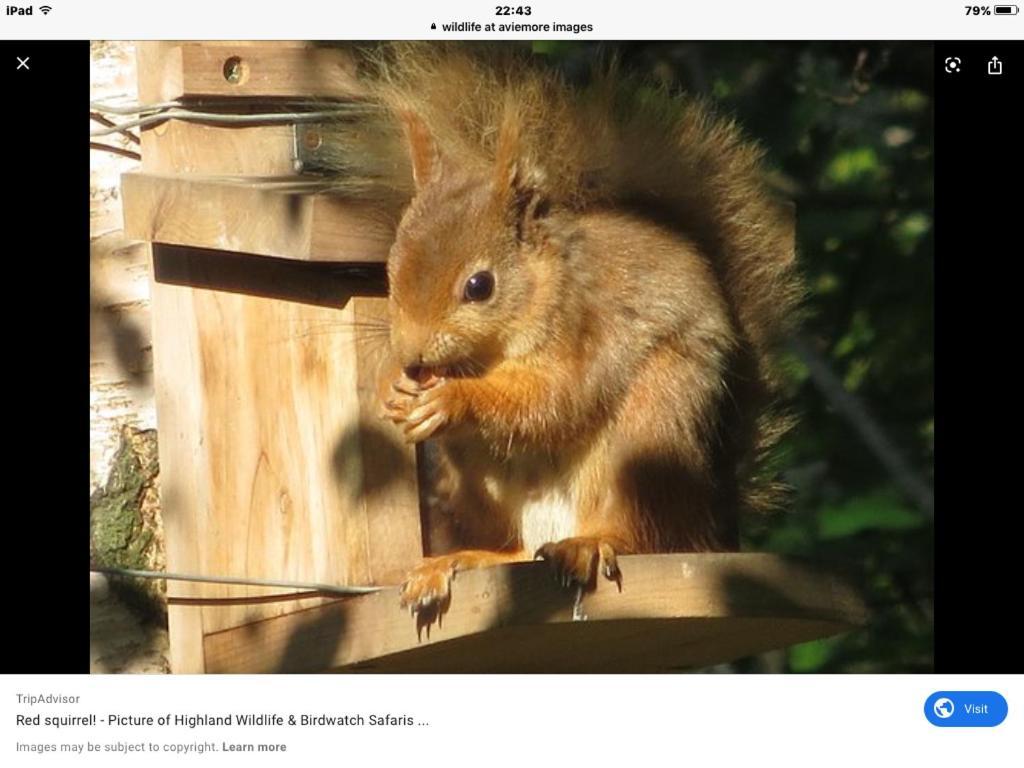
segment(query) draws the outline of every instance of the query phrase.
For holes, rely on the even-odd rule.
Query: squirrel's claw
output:
[[[436,386],[421,393],[417,398],[415,407],[404,417],[404,437],[408,443],[417,443],[430,438],[446,426],[451,418],[445,398],[447,389],[443,386]]]
[[[425,626],[429,640],[431,626],[435,621],[441,626],[443,614],[447,611],[451,601],[450,587],[455,571],[455,559],[442,556],[424,560],[409,573],[400,593],[400,608],[409,610],[410,614],[416,618],[417,634],[421,640],[421,631]]]
[[[401,428],[405,440],[409,443],[419,443],[433,436],[449,423],[450,415],[445,394],[448,390],[443,378],[434,379],[426,387],[404,377],[392,383],[391,387],[395,395],[382,402],[381,417],[391,421]]]
[[[394,392],[412,397],[415,397],[420,394],[421,390],[420,386],[415,382],[403,376],[403,377],[393,382],[390,386]]]
[[[404,422],[409,412],[410,406],[409,400],[396,397],[385,400],[381,405],[379,414],[382,419],[391,421],[396,424]]]
[[[446,424],[447,416],[442,413],[431,413],[421,418],[417,416],[417,412],[422,409],[416,409],[406,420],[404,435],[407,442],[412,443],[418,443],[432,436]]]
[[[552,566],[557,581],[565,588],[576,586],[589,590],[595,588],[599,570],[607,579],[615,582],[620,592],[622,579],[615,550],[608,542],[596,537],[574,537],[555,542],[549,542],[540,547],[535,554],[535,559],[544,559]]]

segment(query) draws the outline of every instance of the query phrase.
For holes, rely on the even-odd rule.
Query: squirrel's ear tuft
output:
[[[432,179],[437,171],[440,158],[437,146],[428,128],[419,115],[407,110],[401,113],[401,119],[408,145],[415,189],[419,190]]]
[[[525,162],[516,162],[504,167],[499,166],[495,186],[499,205],[504,208],[509,220],[516,228],[517,236],[520,241],[530,239],[533,225],[547,214],[549,207],[548,201],[543,189],[543,175],[537,170],[529,169]]]
[[[534,223],[545,216],[549,209],[548,199],[544,193],[543,174],[540,170],[532,167],[525,158],[499,157],[494,181],[497,204],[504,209],[510,223],[515,226],[519,241],[530,239]]]
[[[527,239],[533,222],[544,216],[549,208],[544,190],[544,174],[523,154],[520,133],[521,120],[516,119],[514,113],[510,113],[503,122],[499,134],[496,148],[494,184],[497,204],[506,210],[515,226],[520,240]]]

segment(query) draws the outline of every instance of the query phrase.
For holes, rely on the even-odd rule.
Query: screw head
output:
[[[223,75],[226,81],[233,84],[240,84],[245,78],[247,67],[240,57],[234,56],[225,60],[223,67]]]

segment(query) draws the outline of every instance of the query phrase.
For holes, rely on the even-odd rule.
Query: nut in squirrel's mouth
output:
[[[451,366],[416,366],[406,370],[406,375],[422,386],[429,386],[446,377],[453,377],[458,375],[457,371]]]
[[[444,378],[469,378],[481,376],[486,371],[486,367],[474,361],[467,359],[463,360],[448,361],[443,364],[410,366],[403,371],[405,375],[422,386],[429,386]]]

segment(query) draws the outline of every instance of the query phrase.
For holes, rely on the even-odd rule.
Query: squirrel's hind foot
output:
[[[535,559],[543,559],[551,565],[560,584],[565,587],[579,587],[590,591],[596,587],[598,571],[609,580],[614,581],[620,592],[622,587],[622,577],[617,561],[616,550],[610,542],[599,537],[573,537],[554,542],[550,542],[540,547],[535,554]]]
[[[463,550],[454,553],[427,558],[410,571],[400,592],[400,607],[409,610],[416,620],[418,637],[425,626],[429,640],[430,627],[435,621],[441,626],[442,618],[451,604],[451,583],[457,572],[506,563],[527,560],[528,556],[522,551]]]
[[[418,638],[425,626],[429,640],[431,625],[436,621],[439,626],[451,600],[451,581],[457,568],[454,558],[443,556],[424,560],[409,573],[400,593],[400,604],[403,609],[407,609],[416,620]]]

